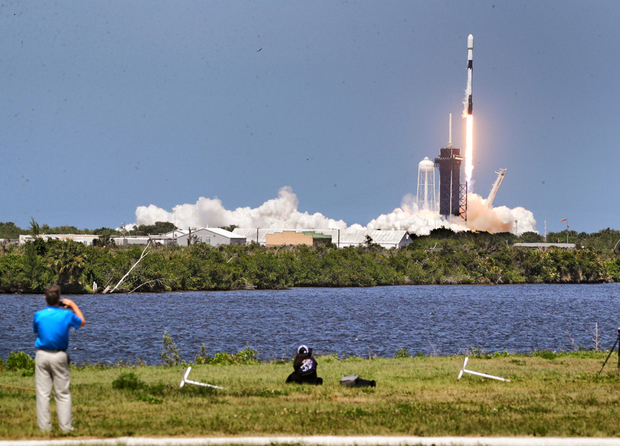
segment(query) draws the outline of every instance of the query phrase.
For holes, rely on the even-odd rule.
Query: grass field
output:
[[[87,367],[72,369],[71,383],[75,432],[68,437],[290,435],[533,436],[620,436],[620,426],[615,422],[620,416],[620,380],[616,370],[617,355],[613,354],[603,373],[597,376],[607,353],[590,352],[556,353],[549,352],[527,355],[508,355],[489,358],[470,357],[468,369],[510,378],[513,382],[507,383],[466,375],[458,382],[457,377],[464,357],[418,357],[398,359],[319,358],[319,374],[326,383],[320,387],[283,384],[292,369],[291,363],[269,363],[253,365],[194,365],[190,379],[224,386],[224,391],[187,385],[180,389],[182,367],[125,367],[109,368]],[[7,386],[34,387],[34,378],[21,371],[0,371],[0,439],[39,439],[65,436],[58,430],[54,402],[52,406],[53,432],[42,434],[37,428],[35,391]],[[344,388],[339,385],[340,376],[351,373],[377,381],[377,388]]]

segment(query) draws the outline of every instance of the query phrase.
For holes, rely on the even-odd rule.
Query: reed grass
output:
[[[324,386],[287,385],[283,382],[292,369],[290,362],[275,362],[252,365],[194,365],[189,379],[224,386],[224,391],[188,385],[180,389],[182,366],[86,367],[74,368],[71,373],[75,433],[66,434],[71,437],[303,435],[534,436],[577,436],[612,437],[620,435],[620,428],[615,421],[620,415],[620,382],[614,353],[602,374],[598,374],[607,353],[589,351],[556,354],[550,352],[525,355],[480,355],[470,358],[468,369],[510,378],[513,382],[505,383],[468,375],[456,381],[464,356],[361,359],[355,358],[340,360],[330,357],[319,358],[319,376],[324,377]],[[40,433],[36,421],[35,391],[6,386],[34,387],[34,377],[22,371],[0,371],[0,439],[39,439],[65,436],[57,429],[55,406],[52,402],[52,417],[55,427],[51,434]],[[344,388],[339,385],[339,379],[350,372],[377,381],[377,388]]]

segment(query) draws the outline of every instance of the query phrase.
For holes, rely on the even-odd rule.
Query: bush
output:
[[[164,349],[161,354],[161,358],[164,364],[168,366],[172,366],[177,365],[182,363],[180,356],[180,350],[172,340],[169,334],[165,330],[163,336],[163,341]]]
[[[260,362],[257,358],[258,352],[247,347],[245,349],[240,351],[235,354],[231,354],[224,352],[216,353],[214,357],[209,359],[211,360],[205,363],[215,364],[233,365],[244,364],[255,364]]]
[[[237,364],[252,364],[260,362],[257,358],[258,352],[247,347],[245,349],[238,352],[234,355]]]
[[[159,404],[163,403],[163,398],[160,397],[164,395],[164,385],[160,383],[156,385],[148,385],[139,379],[139,378],[133,371],[119,374],[119,377],[112,382],[113,389],[128,390],[132,392],[132,396],[138,401],[145,402],[151,404]]]
[[[210,357],[207,353],[206,347],[203,342],[202,344],[201,342],[201,348],[200,352],[195,358],[195,363],[198,365],[207,364],[212,362],[213,358]]]
[[[531,356],[541,357],[542,358],[551,360],[557,358],[558,354],[554,352],[547,350],[540,350],[532,353]]]
[[[35,365],[34,359],[29,355],[22,351],[16,352],[18,353],[11,352],[7,358],[6,367],[7,370],[29,370],[34,371]]]
[[[137,390],[144,387],[146,385],[139,378],[135,373],[131,372],[120,373],[119,377],[112,382],[112,387],[115,389],[120,389]]]
[[[396,353],[394,357],[395,358],[409,358],[413,356],[411,354],[406,347],[401,347]]]

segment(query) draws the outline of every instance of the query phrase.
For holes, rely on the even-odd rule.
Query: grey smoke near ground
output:
[[[320,213],[309,214],[298,210],[299,200],[290,187],[282,187],[278,193],[278,197],[267,201],[257,208],[244,207],[233,210],[227,210],[219,199],[200,197],[195,204],[184,204],[175,206],[171,213],[154,205],[141,206],[136,209],[136,224],[151,225],[158,221],[173,222],[180,229],[203,227],[216,227],[234,225],[247,228],[320,229],[363,229],[404,230],[417,235],[428,235],[435,228],[444,227],[452,229],[456,232],[468,230],[495,232],[511,232],[518,235],[530,231],[535,231],[536,222],[532,212],[520,207],[511,209],[505,206],[493,207],[486,206],[486,200],[474,193],[468,194],[468,222],[458,217],[447,220],[436,212],[418,209],[414,198],[410,193],[404,196],[400,207],[387,214],[381,215],[364,226],[357,224],[348,225],[342,220],[331,219]]]

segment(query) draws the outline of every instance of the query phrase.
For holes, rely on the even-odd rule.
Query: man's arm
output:
[[[81,319],[80,327],[83,327],[86,323],[85,317],[84,316],[79,308],[76,303],[69,299],[63,298],[60,303],[66,306],[72,310],[79,319]]]

